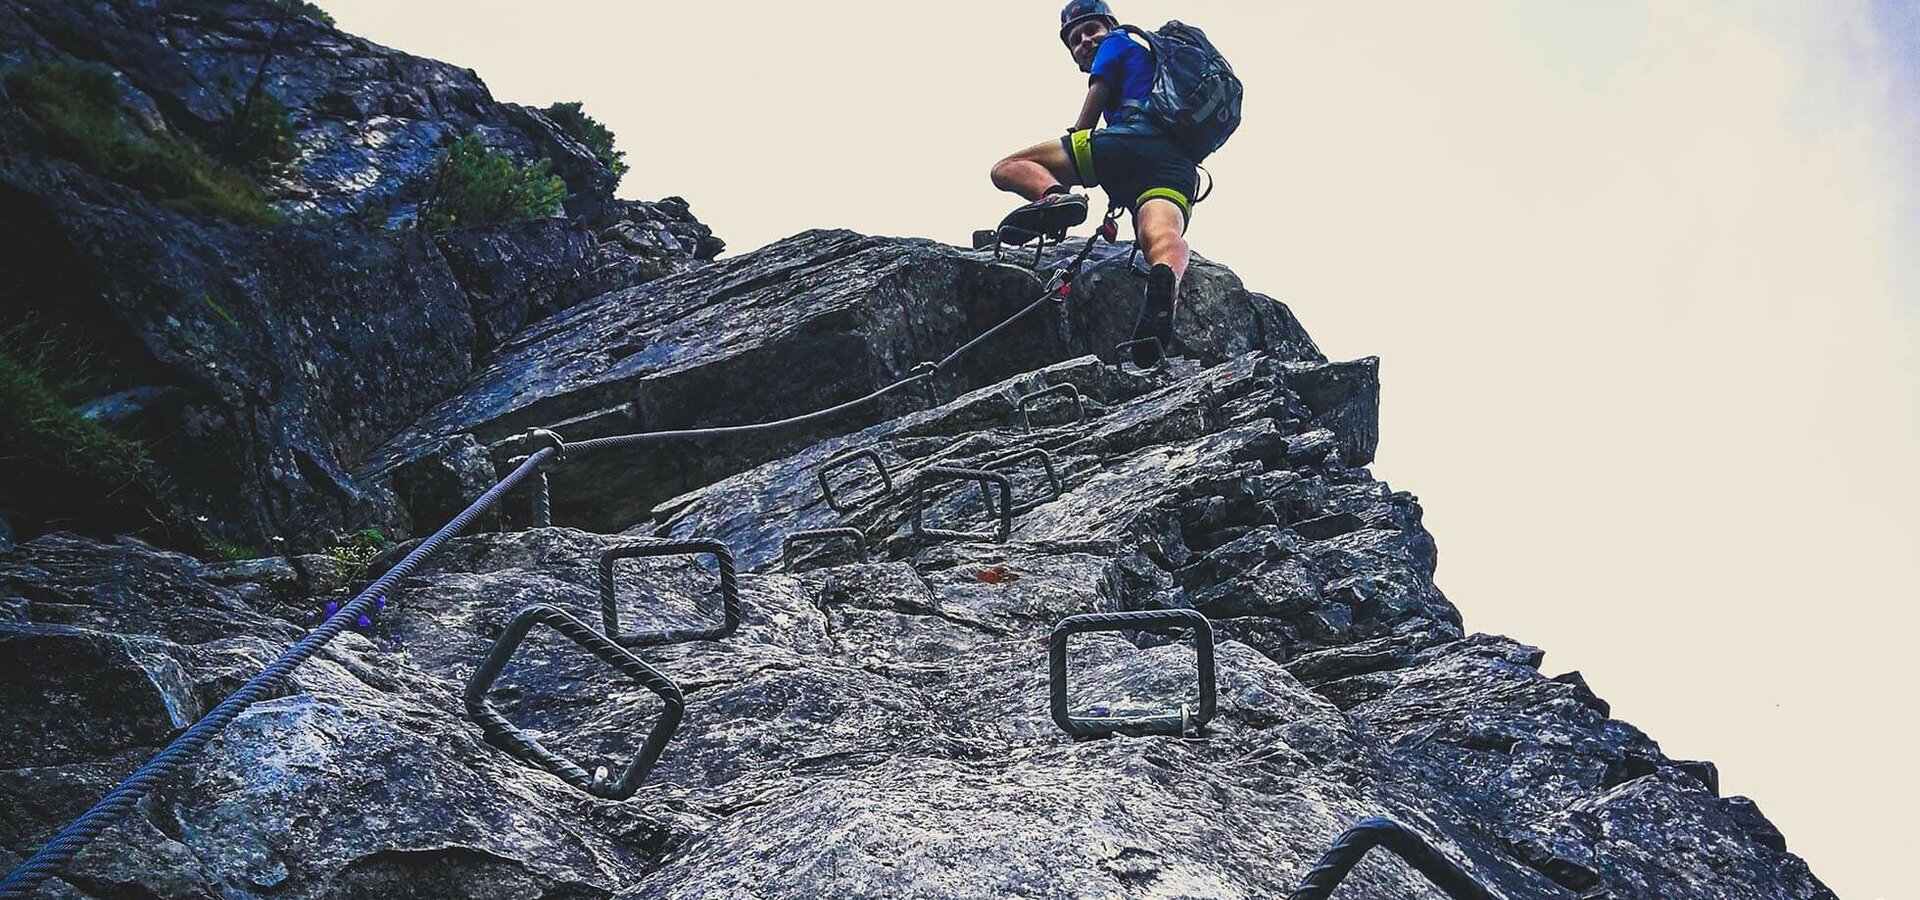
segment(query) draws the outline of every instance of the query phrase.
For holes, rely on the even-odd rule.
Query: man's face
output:
[[[1110,32],[1108,25],[1101,19],[1090,19],[1076,25],[1068,32],[1067,41],[1070,52],[1077,66],[1084,72],[1090,71],[1093,60],[1100,43]]]

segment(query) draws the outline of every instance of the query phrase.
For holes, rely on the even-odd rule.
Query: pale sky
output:
[[[1579,668],[1620,717],[1645,729],[1671,756],[1717,761],[1725,792],[1752,795],[1821,878],[1848,900],[1911,896],[1908,837],[1895,818],[1920,805],[1906,723],[1915,707],[1904,639],[1920,626],[1912,568],[1920,533],[1920,93],[1920,0],[1470,0],[1358,4],[1116,1],[1122,19],[1151,26],[1172,17],[1205,27],[1247,82],[1245,125],[1209,163],[1219,191],[1195,213],[1193,247],[1289,305],[1333,359],[1382,356],[1383,434],[1376,475],[1421,497],[1442,554],[1437,580],[1475,630],[1504,633],[1546,649],[1548,674]],[[615,131],[631,165],[623,197],[684,196],[737,254],[812,226],[961,241],[1011,208],[986,179],[999,155],[1058,135],[1077,110],[1085,84],[1057,40],[1052,0],[857,3],[319,0],[349,32],[477,70],[499,99],[536,105],[574,99]]]

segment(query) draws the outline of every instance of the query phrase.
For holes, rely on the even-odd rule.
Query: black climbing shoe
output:
[[[1050,194],[1017,209],[1001,221],[999,229],[1002,242],[1019,245],[1039,236],[1063,237],[1067,230],[1087,220],[1089,207],[1085,195],[1070,193]]]
[[[1132,359],[1137,368],[1150,368],[1158,364],[1162,349],[1170,350],[1172,345],[1174,316],[1177,303],[1177,285],[1174,271],[1166,264],[1156,264],[1150,270],[1147,286],[1133,333],[1133,340],[1140,341],[1130,348]],[[1150,338],[1158,338],[1159,345],[1154,344]]]

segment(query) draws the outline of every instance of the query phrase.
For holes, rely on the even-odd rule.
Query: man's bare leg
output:
[[[1171,351],[1179,283],[1187,268],[1190,252],[1183,235],[1185,216],[1172,200],[1157,198],[1141,204],[1136,213],[1136,240],[1149,265],[1148,283],[1133,333],[1134,341],[1157,338],[1160,346],[1137,344],[1130,349],[1135,365],[1148,368],[1158,363],[1163,351]]]
[[[1065,149],[1058,140],[1037,144],[1001,160],[992,167],[990,174],[993,184],[1001,190],[1015,193],[1030,201],[1040,199],[1049,188],[1057,184],[1075,184],[1077,180]]]
[[[1136,216],[1136,239],[1149,266],[1165,264],[1174,270],[1176,282],[1183,277],[1189,261],[1190,251],[1183,234],[1186,223],[1185,215],[1173,201],[1165,199],[1153,199],[1141,205]]]

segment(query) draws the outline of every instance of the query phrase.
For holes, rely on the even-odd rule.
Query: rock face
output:
[[[494,101],[474,73],[373,45],[262,0],[74,3],[30,0],[0,6],[0,69],[69,60],[110,66],[128,116],[150,130],[216,143],[263,63],[265,91],[287,107],[298,158],[266,184],[266,196],[291,224],[260,229],[178,212],[54,153],[42,129],[10,102],[0,108],[0,237],[9,249],[0,262],[0,334],[29,343],[56,338],[86,351],[74,364],[103,393],[87,406],[112,410],[112,428],[141,442],[167,482],[175,521],[202,519],[213,536],[251,548],[325,545],[333,534],[396,521],[385,491],[350,477],[367,453],[459,388],[486,354],[527,324],[592,296],[703,263],[723,247],[677,197],[654,203],[612,200],[613,173],[535,110]],[[549,158],[569,186],[567,215],[536,222],[434,233],[389,231],[364,225],[407,214],[423,194],[441,148],[468,132],[523,160]],[[70,499],[10,486],[0,502],[27,535],[70,516]],[[182,544],[179,529],[105,512],[77,523],[103,533],[135,530]]]
[[[523,331],[504,347],[457,393],[371,457],[358,476],[365,483],[460,480],[444,460],[470,435],[500,464],[527,452],[517,437],[533,426],[553,427],[569,441],[625,433],[767,421],[861,397],[938,358],[1033,301],[1042,286],[1028,270],[991,263],[990,256],[927,241],[874,238],[843,231],[804,233],[739,258],[596,297]],[[925,397],[895,396],[869,411],[753,439],[630,451],[585,459],[558,472],[554,488],[562,521],[615,531],[643,519],[654,503],[853,426],[924,404]],[[1126,247],[1104,247],[1074,286],[1075,303],[1042,311],[997,341],[990,352],[966,357],[936,386],[942,392],[971,388],[1066,357],[1097,351],[1104,355],[1128,336],[1144,280],[1129,265]],[[1213,361],[1252,349],[1270,349],[1283,358],[1318,360],[1322,356],[1282,304],[1246,289],[1231,272],[1200,259],[1183,290],[1188,329],[1180,340],[1197,359]],[[439,520],[415,513],[416,526]]]
[[[1043,305],[917,392],[751,438],[590,452],[579,442],[604,435],[773,420],[868,395],[999,323],[1039,295],[1034,274],[935,242],[812,231],[730,260],[680,200],[612,201],[611,172],[534,110],[493,102],[473,73],[383,49],[261,0],[28,0],[0,6],[0,63],[106,60],[149,125],[202,138],[223,128],[238,84],[271,54],[271,89],[294,113],[303,154],[272,199],[311,222],[261,230],[183,215],[39,149],[32,123],[0,104],[0,225],[18,324],[55,318],[82,333],[113,388],[85,410],[147,441],[184,511],[231,540],[318,543],[313,536],[372,523],[418,534],[439,527],[529,450],[528,428],[554,428],[571,448],[551,477],[555,527],[530,527],[524,491],[409,577],[371,626],[345,633],[62,870],[43,896],[115,898],[1283,897],[1349,824],[1379,814],[1407,823],[1503,898],[1817,900],[1832,898],[1750,799],[1720,796],[1712,763],[1670,759],[1571,673],[1547,677],[1541,650],[1469,630],[1434,580],[1437,555],[1416,498],[1373,479],[1380,378],[1377,360],[1327,361],[1285,306],[1201,259],[1183,284],[1177,361],[1149,373],[1110,366],[1144,284],[1123,247],[1101,249],[1061,305]],[[255,673],[372,573],[338,551],[211,564],[143,542],[47,533],[48,512],[9,482],[0,519],[0,866],[12,867]],[[517,611],[539,602],[618,635],[717,622],[725,580],[703,555],[624,559],[601,596],[601,554],[661,537],[721,541],[739,570],[737,632],[635,651],[685,696],[684,721],[633,798],[601,800],[488,741],[466,712],[466,684]],[[1188,734],[1073,740],[1050,721],[1048,633],[1069,614],[1197,609],[1217,633],[1217,716]],[[539,628],[486,694],[515,727],[588,772],[622,770],[668,706],[658,696],[553,629]],[[572,188],[565,217],[428,236],[344,224],[405,210],[444,142],[471,131],[524,158],[549,157]],[[1081,715],[1193,712],[1197,657],[1186,636],[1107,631],[1070,641],[1069,705]],[[1437,898],[1438,892],[1397,861],[1374,856],[1355,869],[1341,896]],[[950,479],[955,469],[1005,477],[1005,497]],[[95,533],[139,527],[100,518]]]
[[[1381,813],[1412,825],[1502,898],[1832,898],[1748,799],[1718,797],[1711,764],[1669,759],[1571,674],[1547,678],[1538,649],[1462,630],[1460,614],[1433,584],[1435,552],[1415,498],[1374,481],[1366,469],[1378,438],[1376,362],[1326,363],[1295,340],[1213,350],[1145,374],[1081,357],[1020,372],[1025,354],[1065,338],[1041,326],[986,353],[979,372],[1013,375],[854,432],[824,436],[653,507],[622,536],[555,526],[459,538],[410,580],[373,629],[344,636],[275,698],[248,711],[199,762],[69,867],[62,888],[77,896],[920,897],[1283,897],[1348,824]],[[34,699],[62,669],[35,662],[1,673],[9,815],[2,845],[22,855],[293,637],[306,583],[279,564],[210,567],[145,548],[49,535],[0,558],[0,597],[13,616],[0,641],[89,675],[63,678],[60,709]],[[643,535],[719,538],[736,557],[743,624],[731,637],[638,650],[686,694],[685,721],[639,793],[623,803],[597,799],[487,743],[464,714],[459,692],[511,615],[531,603],[551,604],[600,629],[599,554]],[[1067,614],[1154,608],[1197,608],[1218,627],[1218,716],[1198,734],[1072,740],[1049,721],[1046,634]],[[587,770],[623,768],[663,709],[657,697],[545,628],[523,645],[488,696],[512,723]],[[1108,632],[1070,643],[1070,697],[1075,710],[1130,714],[1176,709],[1195,695],[1194,653],[1184,641]],[[1048,452],[1057,490],[1036,455],[1007,468],[1013,504],[1008,541],[915,538],[909,484],[938,466],[977,467],[1032,448]],[[623,634],[718,620],[717,576],[698,556],[625,560],[614,567],[614,627]],[[992,516],[971,483],[943,483],[922,495],[927,526],[988,532]],[[1439,897],[1417,874],[1388,858],[1369,858],[1347,880],[1352,897]],[[796,245],[837,242],[877,256],[902,250],[850,235],[814,235],[707,272],[744,282],[760,259],[775,282]],[[837,514],[816,480],[821,462],[860,448],[879,454],[894,491],[865,463],[833,474]],[[868,559],[827,541],[781,550],[796,530],[856,526],[868,537]],[[714,308],[711,328],[752,329],[770,307],[739,301]],[[1020,409],[1020,396],[1070,383],[1082,402],[1057,397]],[[913,285],[898,269],[869,264],[862,277]],[[887,347],[889,319],[872,316],[870,345]]]

